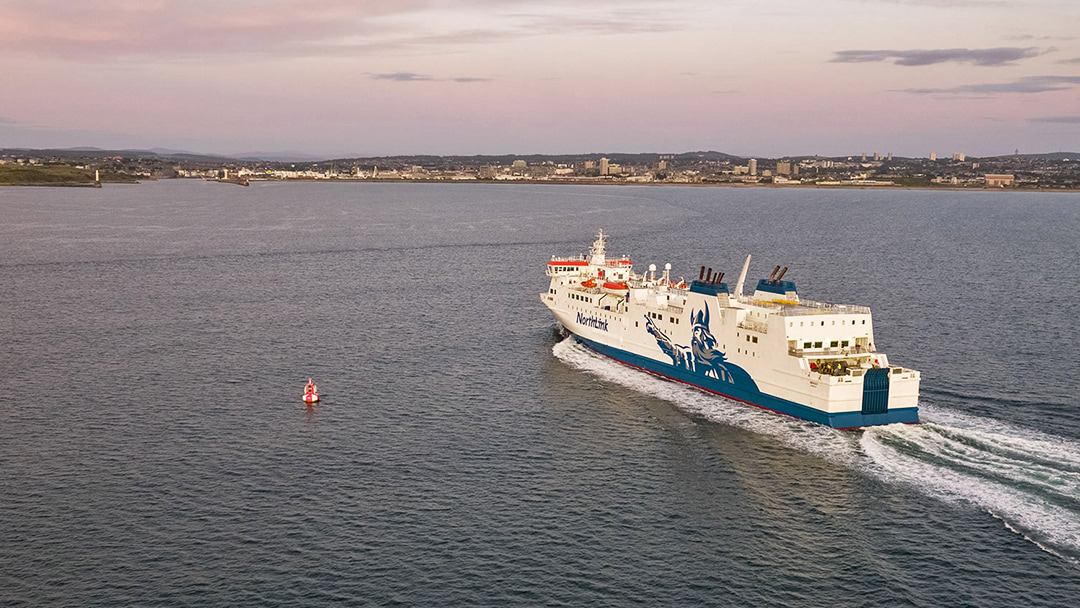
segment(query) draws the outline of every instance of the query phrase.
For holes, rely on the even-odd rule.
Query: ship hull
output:
[[[689,371],[683,368],[588,339],[564,328],[575,340],[592,350],[626,365],[721,396],[777,413],[839,429],[855,429],[863,427],[899,423],[918,423],[918,407],[896,408],[880,414],[864,414],[860,412],[847,412],[829,413],[764,393],[757,389],[753,382],[726,382]]]

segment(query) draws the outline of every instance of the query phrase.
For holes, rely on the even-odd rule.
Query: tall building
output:
[[[861,162],[866,162],[866,154],[864,151],[861,155]]]
[[[749,173],[752,177],[757,175],[757,160],[753,158],[748,160]]]
[[[879,161],[881,160],[880,155],[879,153],[875,152],[873,155],[873,160],[875,161]]]
[[[887,160],[891,162],[893,159],[893,154],[892,152],[888,152],[887,155]]]
[[[935,152],[934,154],[933,152],[929,154],[929,160],[931,161],[935,161],[937,160],[937,156]]]
[[[955,161],[964,162],[966,158],[966,154],[962,153],[954,153],[953,156],[953,160]]]

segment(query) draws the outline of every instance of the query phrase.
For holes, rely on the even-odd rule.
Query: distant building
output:
[[[864,151],[861,155],[861,162],[866,162],[866,154]]]
[[[657,165],[657,170],[659,171],[663,171],[667,169],[668,168],[668,164],[666,160],[660,160]]]
[[[511,168],[515,170],[524,170],[527,166],[527,161],[519,159],[513,161]]]
[[[954,153],[952,157],[954,161],[964,162],[966,158],[966,154],[962,153]]]
[[[935,152],[934,154],[933,152],[929,154],[929,160],[931,161],[935,161],[937,160],[937,156]]]
[[[478,177],[481,179],[493,179],[496,177],[497,171],[496,167],[491,165],[483,165],[479,167]]]
[[[779,161],[776,166],[776,175],[791,175],[791,161]]]
[[[984,176],[986,188],[996,187],[1001,188],[1014,186],[1015,182],[1014,174],[987,174]]]
[[[879,153],[875,152],[873,155],[873,160],[875,161],[879,161],[881,160],[880,155]]]
[[[610,160],[606,157],[600,159],[600,175],[604,176],[610,174]]]
[[[893,159],[893,154],[892,152],[888,152],[887,155],[887,159],[890,163]]]
[[[757,159],[751,158],[748,162],[748,167],[749,175],[753,176],[757,176]]]

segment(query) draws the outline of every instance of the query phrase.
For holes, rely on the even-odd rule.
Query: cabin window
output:
[[[849,341],[847,340],[845,340],[841,342],[841,346],[845,348],[849,346]]]
[[[835,326],[835,321],[836,320],[832,321],[832,325]]]
[[[803,347],[804,349],[808,349],[812,347],[812,343],[810,342],[804,342],[804,346]]]
[[[825,322],[823,320],[821,323],[821,326],[825,326]]]
[[[830,347],[833,348],[837,347],[838,345],[838,341],[831,341],[830,343]]]
[[[751,336],[749,335],[747,335],[746,340],[748,342],[750,342],[751,338]]]
[[[793,327],[793,322],[789,322],[789,327]]]
[[[864,319],[862,322],[862,324],[866,324],[866,320]]]
[[[822,342],[820,341],[816,341],[818,342],[814,342],[814,348],[821,348],[822,346]]]
[[[800,322],[800,327],[803,327],[804,326],[804,322]]]
[[[755,343],[759,342],[758,341],[758,336],[757,338],[756,336],[752,338],[752,342]]]

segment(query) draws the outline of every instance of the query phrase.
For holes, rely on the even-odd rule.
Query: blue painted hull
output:
[[[739,382],[726,382],[680,367],[638,355],[572,334],[576,340],[593,350],[627,365],[670,379],[688,384],[709,392],[775,412],[839,429],[847,429],[896,423],[918,423],[918,408],[893,409],[880,414],[863,414],[859,412],[850,412],[830,414],[761,392],[747,374],[735,366],[730,366],[742,373],[733,375]]]

